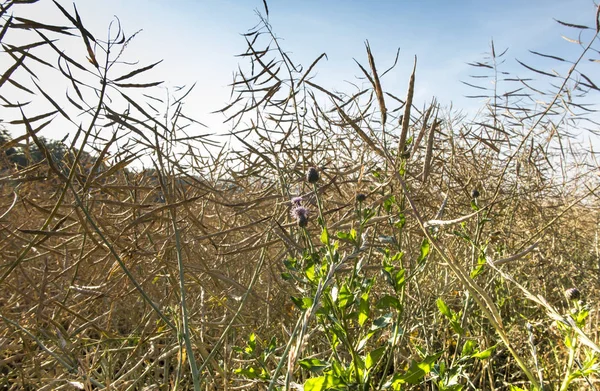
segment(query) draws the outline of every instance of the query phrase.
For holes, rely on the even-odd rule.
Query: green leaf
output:
[[[281,276],[284,281],[288,281],[293,279],[292,275],[290,273],[284,272],[280,274],[282,275]]]
[[[492,347],[472,355],[473,358],[477,358],[483,360],[484,360],[490,357],[493,352],[496,348],[496,346],[492,346]]]
[[[316,278],[316,273],[314,264],[309,264],[304,271],[306,276],[309,281],[314,282]]]
[[[337,296],[338,298],[338,307],[341,309],[345,308],[349,305],[354,301],[354,297],[347,284],[344,284],[340,290],[339,291]]]
[[[329,236],[328,231],[326,227],[323,227],[322,233],[320,237],[320,240],[322,244],[328,245],[329,243]]]
[[[397,252],[389,259],[390,263],[396,263],[400,262],[404,254],[404,252]]]
[[[448,318],[452,320],[453,319],[453,315],[452,311],[445,303],[442,298],[438,298],[436,302],[438,308],[441,313]]]
[[[472,354],[475,348],[476,344],[477,343],[473,340],[467,340],[463,346],[462,352],[461,356],[468,356]]]
[[[386,327],[393,323],[393,315],[392,313],[388,313],[374,320],[372,326],[371,325],[371,330],[378,330]]]
[[[330,316],[329,319],[331,323],[331,330],[340,341],[347,341],[348,338],[346,330],[342,326],[336,318]]]
[[[298,260],[294,258],[288,258],[283,261],[285,267],[289,270],[297,270],[297,268]]]
[[[393,323],[393,317],[392,313],[388,313],[374,320],[367,335],[360,340],[357,346],[356,350],[361,351],[365,347],[368,340],[380,330],[389,326]],[[398,333],[401,334],[401,332]]]
[[[247,367],[249,368],[238,368],[233,372],[241,375],[248,379],[255,379],[259,378],[260,374],[257,370],[258,369],[251,367]]]
[[[401,269],[396,273],[395,278],[395,287],[396,291],[399,291],[403,286],[405,282],[405,269]]]
[[[335,377],[340,378],[344,375],[344,371],[340,363],[334,360],[332,363],[332,367],[331,372]]]
[[[265,353],[268,355],[275,351],[277,342],[277,340],[275,336],[273,336],[270,341],[269,344],[265,350]]]
[[[480,253],[479,257],[478,258],[478,263],[476,267],[472,270],[470,274],[471,278],[475,278],[476,277],[484,270],[484,266],[486,265],[487,261],[484,253]]]
[[[585,308],[581,308],[576,314],[572,315],[572,316],[576,323],[579,328],[584,327],[586,318],[589,316],[589,310]]]
[[[398,374],[392,378],[392,387],[396,390],[400,390],[400,386],[405,383],[412,384],[417,384],[421,382],[425,375],[427,375],[433,368],[434,364],[438,359],[444,352],[443,351],[433,355],[427,356],[423,361],[419,362],[413,362],[408,370],[402,375]]]
[[[393,204],[395,203],[395,198],[394,196],[390,196],[384,201],[383,206],[384,210],[389,214],[391,213]]]
[[[338,231],[336,234],[339,239],[346,240],[350,240],[351,238],[350,233],[341,231]]]
[[[366,321],[369,317],[369,310],[368,293],[366,293],[362,295],[362,296],[359,303],[359,307],[358,322],[360,326],[363,326]]]
[[[572,339],[570,335],[566,335],[565,338],[565,344],[567,348],[572,349],[574,348]]]
[[[372,331],[368,332],[366,336],[361,339],[357,345],[356,350],[360,352],[366,345],[369,340],[376,332],[377,331]]]
[[[367,370],[371,368],[376,365],[385,352],[386,351],[386,347],[380,347],[368,353],[365,359],[365,366]]]
[[[328,362],[317,359],[304,359],[299,361],[299,365],[303,368],[312,372],[318,372],[323,370],[329,367],[330,365]]]
[[[334,374],[328,373],[326,376],[326,385],[327,389],[338,386],[342,384],[343,384],[342,380],[337,376],[332,375]]]
[[[290,297],[292,301],[300,310],[304,311],[311,307],[313,304],[313,299],[308,297],[302,298],[297,298],[293,296]]]
[[[340,240],[349,242],[353,244],[355,244],[356,243],[357,233],[355,229],[353,229],[349,232],[337,231],[336,235]]]
[[[350,232],[351,239],[355,241],[357,238],[357,233],[356,229],[352,228]]]
[[[387,265],[382,268],[382,272],[385,277],[387,282],[393,287],[395,287],[395,279],[393,276],[394,271],[394,267],[390,265]]]
[[[404,285],[405,281],[405,269],[398,269],[390,265],[384,266],[382,271],[385,277],[389,284],[393,287],[396,292],[400,291]]]
[[[245,348],[245,352],[249,354],[252,354],[254,351],[256,347],[256,335],[253,333],[252,332],[249,336],[248,342],[247,343],[247,347]]]
[[[390,295],[386,295],[379,299],[376,305],[377,309],[384,309],[393,308],[399,311],[403,310],[402,309],[402,306],[400,302],[396,297]]]
[[[326,389],[325,386],[326,380],[325,376],[319,376],[321,377],[312,378],[308,379],[304,384],[304,391],[322,391]]]
[[[420,262],[425,260],[429,254],[430,252],[430,247],[431,247],[428,239],[426,238],[422,240],[421,247],[421,252],[418,261]]]
[[[399,214],[397,219],[393,222],[394,227],[400,230],[403,228],[406,222],[406,218],[404,214]]]
[[[458,319],[452,319],[450,322],[450,324],[452,328],[457,334],[462,335],[464,334],[464,330],[461,326],[457,316],[456,315],[454,316]]]
[[[330,373],[323,376],[318,377],[309,379],[304,383],[304,391],[322,391],[327,390],[342,384],[340,378]]]

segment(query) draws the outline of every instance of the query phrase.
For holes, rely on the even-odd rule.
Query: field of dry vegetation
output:
[[[32,1],[4,0],[0,9],[2,46],[0,172],[0,390],[385,390],[600,390],[600,326],[599,167],[589,138],[598,140],[593,103],[600,89],[580,67],[598,61],[598,13],[583,16],[588,26],[559,21],[556,25],[579,46],[578,58],[561,58],[555,53],[533,53],[549,64],[542,70],[523,64],[531,79],[503,74],[500,66],[506,54],[491,45],[489,56],[473,64],[475,93],[490,98],[475,119],[458,116],[434,98],[425,106],[413,103],[413,92],[418,88],[418,65],[406,79],[407,91],[386,91],[386,76],[396,64],[379,64],[367,43],[356,69],[362,84],[346,91],[332,91],[312,79],[325,55],[302,67],[289,57],[271,29],[266,8],[257,27],[240,37],[248,43],[232,87],[232,101],[222,112],[232,132],[227,144],[185,112],[189,87],[163,94],[153,64],[129,65],[126,45],[136,45],[115,20],[109,31],[88,31],[85,16],[54,3],[64,16],[62,25],[20,17]],[[38,132],[59,125],[73,142],[45,140]],[[43,74],[65,82],[63,91],[50,90]],[[556,63],[568,64],[566,74],[551,71]]]

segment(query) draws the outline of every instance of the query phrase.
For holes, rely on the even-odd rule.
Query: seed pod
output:
[[[356,196],[356,201],[360,203],[361,203],[365,201],[367,197],[366,194],[362,193],[358,193]]]
[[[471,197],[474,199],[478,198],[480,195],[480,194],[477,188],[474,188],[471,193]]]
[[[427,143],[426,154],[423,166],[422,180],[424,184],[427,180],[431,166],[431,164],[433,153],[433,146],[436,127],[440,124],[436,117],[433,122],[429,130]]]

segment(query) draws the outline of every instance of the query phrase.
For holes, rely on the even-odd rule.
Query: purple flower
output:
[[[298,197],[293,197],[290,201],[293,207],[296,207],[301,206],[303,199],[301,196],[296,196]]]
[[[291,217],[295,219],[298,226],[301,227],[306,227],[308,223],[309,217],[309,213],[307,208],[302,206],[295,206],[291,211]]]

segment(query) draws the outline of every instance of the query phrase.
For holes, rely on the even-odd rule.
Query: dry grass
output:
[[[301,313],[288,298],[302,294],[302,286],[283,280],[284,261],[306,251],[306,243],[289,214],[291,196],[303,195],[313,213],[307,231],[317,249],[322,229],[315,218],[319,201],[331,233],[358,228],[356,194],[368,194],[364,204],[374,215],[364,226],[369,235],[363,262],[364,276],[378,278],[372,293],[379,298],[387,292],[381,276],[382,250],[404,252],[401,263],[407,274],[400,328],[404,331],[393,351],[394,370],[401,371],[422,353],[443,352],[441,360],[455,362],[466,340],[475,341],[483,349],[498,345],[491,358],[462,368],[458,381],[467,389],[508,389],[508,384],[527,388],[541,375],[546,389],[558,389],[565,375],[568,352],[556,321],[569,311],[563,289],[578,286],[591,310],[575,357],[598,356],[599,240],[598,168],[591,152],[580,149],[566,133],[573,120],[584,118],[571,94],[592,81],[570,72],[534,115],[523,98],[513,106],[493,100],[475,123],[455,118],[434,100],[422,109],[411,104],[419,69],[415,67],[405,100],[384,91],[385,79],[367,45],[368,68],[360,66],[365,83],[359,90],[336,94],[310,81],[312,72],[323,56],[301,71],[275,40],[266,19],[248,35],[247,65],[234,81],[232,105],[223,110],[233,129],[229,148],[222,147],[185,113],[181,99],[188,90],[177,91],[171,104],[156,97],[155,83],[135,81],[147,68],[112,71],[129,39],[120,32],[104,43],[85,30],[75,12],[65,11],[65,28],[38,25],[16,18],[24,4],[8,1],[15,18],[2,11],[4,57],[15,63],[0,82],[7,121],[3,124],[15,137],[1,148],[17,147],[26,156],[37,150],[44,159],[24,167],[15,166],[4,153],[0,178],[0,313],[0,389],[192,389],[194,371],[202,389],[266,389],[268,381],[245,378],[233,370],[249,365],[233,347],[245,345],[249,334],[256,333],[261,347],[276,336],[275,359],[264,364],[273,373]],[[58,159],[35,133],[55,121],[77,135]],[[29,75],[46,66],[69,82],[67,93],[36,89]],[[306,353],[322,359],[331,353],[325,334],[316,322],[309,325]],[[435,303],[439,297],[461,315],[465,336],[457,338]],[[75,60],[81,53],[62,52],[59,39],[68,31],[80,37],[90,61]],[[51,107],[42,118],[10,96],[24,94]],[[598,387],[598,368],[573,382],[571,390]],[[31,50],[10,46],[11,35],[19,33],[40,44]],[[303,176],[309,166],[317,166],[322,174],[315,193]],[[140,156],[150,156],[155,167],[141,171],[128,166]],[[282,371],[300,382],[310,375],[296,366]],[[468,276],[481,258],[501,269],[485,266],[474,279]],[[425,260],[418,260],[426,236],[435,248]],[[413,389],[438,389],[430,377]],[[352,245],[339,241],[340,250],[352,254]],[[37,49],[49,63],[42,64],[33,57]],[[498,311],[502,325],[495,327],[493,311]],[[481,193],[475,202],[470,195],[474,187]]]

